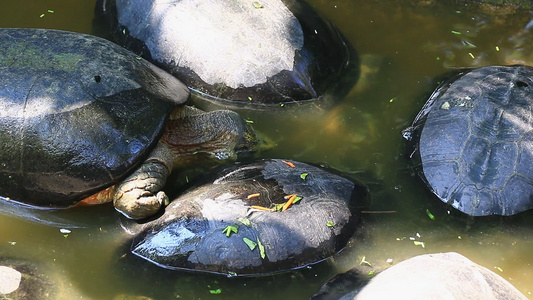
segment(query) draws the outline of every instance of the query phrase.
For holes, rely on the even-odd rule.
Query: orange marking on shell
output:
[[[282,160],[282,162],[289,166],[290,167],[294,168],[296,166],[291,162],[290,162]]]
[[[94,205],[106,203],[112,201],[115,193],[115,185],[112,186],[107,188],[84,199],[76,204],[76,206],[81,206]]]
[[[253,193],[255,194],[251,194],[247,196],[247,199],[251,199],[257,197],[261,196],[260,195],[260,193]]]

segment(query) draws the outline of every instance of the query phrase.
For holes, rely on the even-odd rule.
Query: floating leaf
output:
[[[222,290],[219,288],[217,289],[211,289],[208,291],[212,294],[221,294]]]
[[[229,225],[221,232],[224,233],[225,233],[227,237],[231,237],[229,236],[233,233],[238,233],[238,226],[236,225]]]
[[[360,265],[365,264],[369,266],[371,266],[371,265],[367,260],[366,262],[366,258],[365,260],[366,256],[362,256],[364,257],[361,259]]]
[[[426,209],[426,212],[428,216],[431,220],[435,220],[435,218],[433,214],[431,213],[429,209]]]
[[[308,173],[302,173],[301,175],[300,173],[300,178],[304,180],[305,180],[308,175]]]
[[[260,242],[259,238],[257,238],[257,244],[259,248],[261,258],[264,259],[266,256],[265,249],[264,245]]]
[[[252,240],[249,239],[245,237],[244,236],[243,240],[250,249],[252,251],[257,247],[257,243]]]
[[[245,218],[239,218],[241,217],[237,218],[236,219],[244,225],[248,227],[251,227],[251,223],[249,219]]]
[[[425,248],[425,243],[420,241],[413,241],[414,243],[414,245],[418,246],[422,246],[422,248]]]
[[[328,221],[326,225],[329,227],[332,227],[336,225],[332,222],[332,221]]]

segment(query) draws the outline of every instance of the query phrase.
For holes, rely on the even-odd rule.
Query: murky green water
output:
[[[282,157],[329,165],[367,183],[373,195],[369,211],[396,211],[382,214],[368,213],[363,215],[361,229],[343,252],[331,259],[311,268],[275,276],[241,279],[163,270],[148,264],[133,263],[127,252],[126,238],[119,225],[119,217],[109,205],[62,212],[64,216],[73,215],[91,226],[83,229],[75,229],[66,237],[56,229],[24,222],[0,215],[0,256],[23,257],[48,263],[57,275],[58,286],[66,291],[65,299],[111,299],[121,293],[141,295],[158,299],[308,299],[330,276],[359,265],[363,256],[372,266],[362,267],[379,270],[388,265],[387,258],[397,262],[419,254],[456,251],[503,276],[533,300],[533,213],[526,213],[510,218],[492,217],[472,220],[447,209],[413,176],[404,157],[401,130],[408,126],[434,86],[435,78],[452,68],[526,62],[533,63],[533,32],[523,29],[533,17],[533,12],[460,4],[455,1],[430,1],[313,0],[317,10],[332,20],[358,51],[365,63],[364,70],[369,74],[336,108],[320,117],[297,116],[281,120],[250,115],[256,127],[277,143],[277,147],[264,154],[268,157]],[[70,0],[17,0],[4,3],[0,12],[0,27],[41,27],[93,33],[92,24],[94,1]],[[211,296],[209,290],[219,288],[223,293]],[[428,208],[436,218],[433,222],[425,213]],[[413,239],[424,243],[424,247],[415,244]]]

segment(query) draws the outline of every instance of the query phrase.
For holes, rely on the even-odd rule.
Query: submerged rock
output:
[[[310,165],[299,162],[272,159],[225,169],[215,179],[180,196],[169,205],[161,217],[143,226],[143,231],[135,237],[132,247],[133,253],[164,268],[192,270],[237,275],[255,275],[279,272],[302,267],[324,260],[343,248],[356,229],[357,217],[357,206],[367,195],[366,188],[358,184]],[[283,203],[288,202],[287,195],[296,195],[302,199],[294,198],[295,203],[283,210]]]

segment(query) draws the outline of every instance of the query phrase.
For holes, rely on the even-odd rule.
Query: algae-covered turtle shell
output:
[[[144,230],[133,239],[132,253],[165,268],[181,269],[237,275],[257,275],[279,272],[301,267],[321,261],[341,250],[355,231],[357,219],[357,206],[367,195],[366,188],[349,180],[304,163],[274,159],[232,167],[217,174],[217,178],[187,192],[176,199],[165,209],[165,213],[156,220],[144,225]],[[301,199],[285,210],[275,204],[282,204],[289,201],[283,197],[296,193]]]
[[[442,201],[471,216],[500,215],[512,215],[533,208],[533,68],[529,66],[516,65],[514,66],[491,66],[465,71],[443,83],[435,90],[415,120],[412,127],[405,132],[410,135],[415,146],[413,157],[419,174],[429,187]]]
[[[111,0],[101,1],[96,7],[109,21],[113,35],[118,43],[146,58],[183,81],[191,90],[194,99],[236,107],[250,105],[256,108],[294,102],[311,101],[330,93],[334,94],[347,92],[356,79],[358,71],[358,58],[353,49],[330,22],[322,18],[305,1],[293,0],[265,0],[259,1],[237,0],[233,1],[217,0],[207,1],[195,0],[177,1]]]
[[[83,34],[52,30],[36,29],[0,29],[0,124],[0,195],[36,206],[68,206],[118,181],[140,164],[156,143],[173,108],[187,100],[186,88],[172,76],[123,48],[103,39]]]

